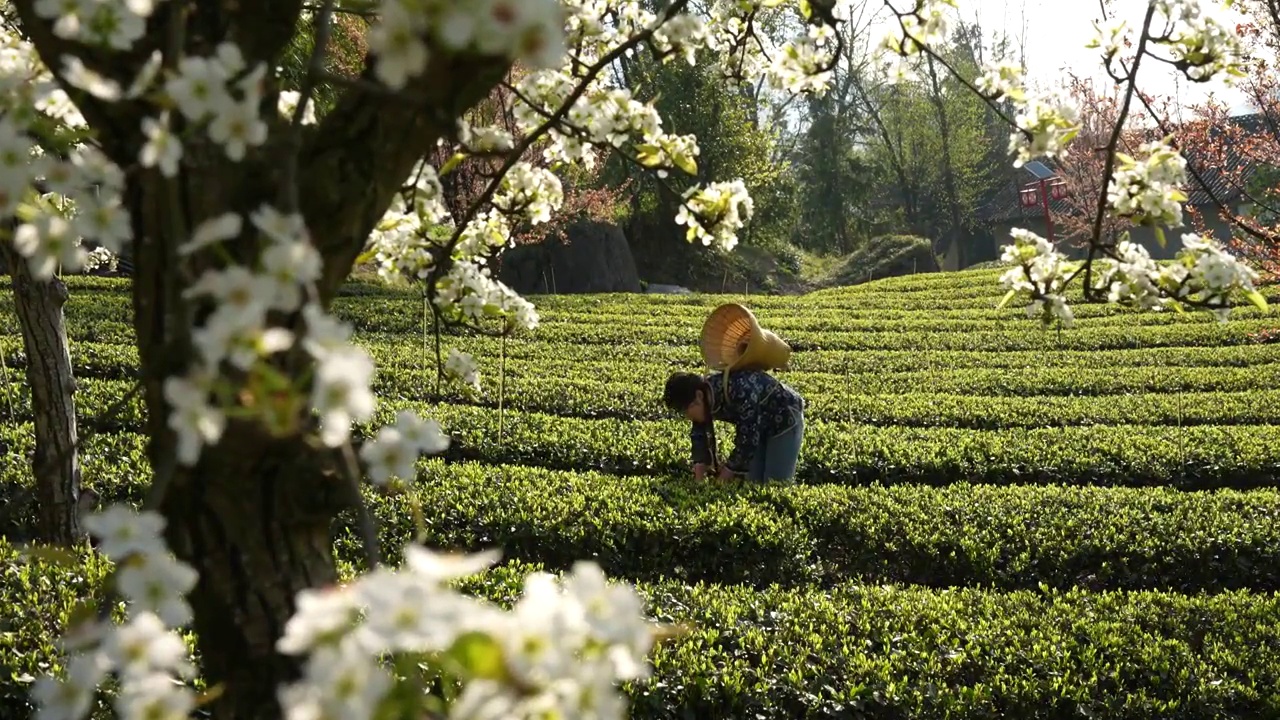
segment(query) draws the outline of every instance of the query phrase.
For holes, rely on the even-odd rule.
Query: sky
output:
[[[1015,40],[1024,38],[1029,80],[1033,86],[1049,87],[1066,85],[1064,68],[1071,68],[1078,76],[1095,78],[1097,82],[1115,85],[1103,68],[1099,51],[1084,46],[1096,33],[1093,23],[1103,18],[1098,0],[959,0],[960,16],[968,22],[979,21],[988,37],[995,33],[1005,33]],[[1227,103],[1233,112],[1249,112],[1249,107],[1243,94],[1219,80],[1208,83],[1191,83],[1166,64],[1147,62],[1139,69],[1139,87],[1154,95],[1178,99],[1184,107],[1201,103],[1212,93],[1219,101]],[[1125,18],[1135,38],[1149,0],[1109,0],[1108,10],[1112,18]],[[875,16],[869,37],[880,37],[891,25],[881,0],[871,0],[868,4]],[[1234,10],[1220,9],[1218,0],[1201,0],[1201,6],[1232,25],[1245,18]],[[912,0],[888,0],[897,8],[909,7]]]
[[[1048,85],[1063,83],[1062,69],[1068,67],[1081,74],[1087,69],[1100,82],[1112,82],[1105,74],[1098,51],[1083,47],[1095,33],[1093,22],[1102,18],[1098,0],[960,0],[961,16],[968,20],[979,19],[983,27],[1025,37],[1026,56],[1030,80]],[[1192,84],[1165,63],[1147,63],[1139,69],[1139,87],[1147,92],[1180,100],[1184,106],[1202,102],[1210,93],[1239,112],[1247,111],[1248,106],[1242,94],[1219,81]],[[1112,16],[1127,19],[1134,35],[1140,27],[1148,0],[1112,0],[1108,9]],[[1215,14],[1231,24],[1244,20],[1243,16],[1232,10],[1214,8]],[[1218,4],[1209,0],[1201,3],[1206,10]]]

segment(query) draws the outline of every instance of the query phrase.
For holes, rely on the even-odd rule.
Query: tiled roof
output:
[[[1212,191],[1212,196],[1189,171],[1187,192],[1189,205],[1215,208],[1214,197],[1229,204],[1239,195],[1239,188],[1226,177],[1219,167],[1206,167],[1204,162],[1197,163],[1194,152],[1186,152],[1188,163],[1200,176]],[[1033,207],[1022,207],[1017,191],[1035,180],[1029,173],[1020,170],[1017,182],[1012,181],[994,199],[978,210],[980,218],[989,222],[1007,221],[1042,216],[1043,210],[1039,204]],[[1251,133],[1261,131],[1263,119],[1260,113],[1230,117],[1231,122]],[[1050,209],[1052,214],[1071,214],[1078,202],[1050,199]],[[1229,159],[1238,169],[1246,161],[1232,154]],[[1057,170],[1055,163],[1042,161],[1052,169]]]

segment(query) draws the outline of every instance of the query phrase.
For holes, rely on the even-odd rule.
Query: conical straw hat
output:
[[[717,369],[727,369],[744,353],[751,338],[760,333],[760,326],[751,311],[739,304],[729,303],[717,307],[708,317],[704,323],[701,335],[701,349],[704,360],[709,367]]]

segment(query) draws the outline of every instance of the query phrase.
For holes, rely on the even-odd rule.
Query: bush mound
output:
[[[886,278],[923,273],[931,273],[940,270],[940,262],[933,252],[932,242],[925,237],[903,234],[890,234],[870,238],[844,260],[834,274],[829,284],[842,286],[853,285]]]

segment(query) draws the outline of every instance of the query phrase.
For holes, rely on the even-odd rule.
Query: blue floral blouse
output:
[[[793,411],[803,412],[806,403],[797,392],[765,371],[747,370],[734,370],[729,373],[727,398],[722,371],[714,373],[705,378],[711,389],[710,404],[713,418],[734,424],[736,428],[733,450],[725,464],[736,472],[744,472],[763,441],[789,429],[795,423]],[[709,434],[709,424],[694,423],[691,433],[693,462],[708,464],[712,462]]]

